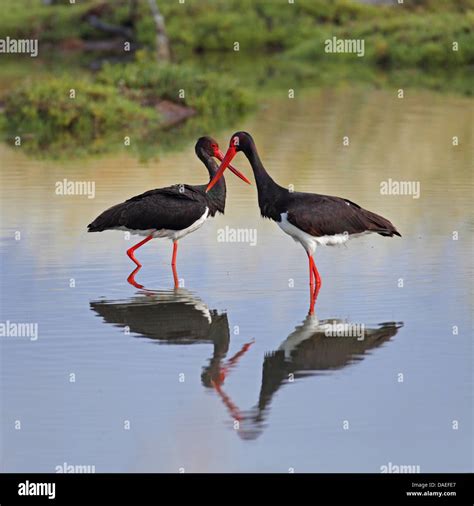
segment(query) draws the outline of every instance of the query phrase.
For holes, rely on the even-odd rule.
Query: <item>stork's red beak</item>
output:
[[[251,184],[250,180],[230,164],[237,152],[235,146],[231,145],[228,149],[224,157],[220,149],[216,155],[221,161],[221,164],[216,174],[207,187],[205,192],[209,192],[221,177],[223,174],[226,168],[229,168],[232,172],[246,183]]]
[[[251,181],[244,175],[234,167],[233,166],[229,164],[228,167],[233,173],[241,179],[248,184],[251,184]],[[219,150],[217,150],[216,157],[222,162],[224,158],[224,157],[223,153]],[[209,186],[207,191],[210,189]]]

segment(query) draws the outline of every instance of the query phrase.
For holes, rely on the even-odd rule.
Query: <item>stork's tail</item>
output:
[[[369,222],[368,230],[372,231],[379,234],[383,236],[391,237],[396,236],[402,237],[396,228],[390,221],[385,218],[381,216],[371,212],[364,209],[360,209],[363,211],[364,216]]]

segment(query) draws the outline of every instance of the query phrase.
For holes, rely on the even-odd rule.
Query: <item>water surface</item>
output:
[[[0,146],[1,192],[2,321],[38,323],[38,340],[7,336],[1,339],[2,471],[54,471],[58,465],[94,465],[97,472],[265,472],[380,472],[383,465],[418,465],[423,472],[472,471],[472,428],[471,259],[469,207],[472,199],[473,99],[412,90],[402,101],[392,91],[357,88],[310,90],[294,99],[272,94],[257,112],[227,131],[211,132],[224,147],[234,129],[252,132],[266,167],[280,184],[302,190],[343,196],[394,221],[404,238],[363,237],[339,248],[320,248],[315,257],[323,281],[314,316],[308,316],[307,262],[304,251],[273,223],[259,217],[255,186],[249,188],[229,174],[227,212],[179,243],[178,272],[182,287],[175,292],[170,268],[171,244],[160,239],[146,245],[136,254],[144,266],[136,278],[146,289],[138,291],[125,281],[133,266],[124,251],[132,244],[121,232],[86,234],[86,225],[105,208],[148,189],[181,182],[205,183],[206,172],[193,153],[193,146],[145,164],[124,153],[93,159],[53,162],[26,157],[20,148]],[[64,179],[96,182],[96,197],[55,195],[55,183]],[[257,229],[257,244],[218,242],[219,230],[225,227]],[[380,194],[381,181],[419,181],[420,197]],[[340,321],[364,325],[365,337],[328,337],[324,330]],[[239,154],[234,165],[250,175],[247,161]]]

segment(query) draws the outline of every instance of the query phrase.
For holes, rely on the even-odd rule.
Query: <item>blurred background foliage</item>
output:
[[[172,142],[177,127],[184,136],[193,136],[209,126],[224,125],[252,109],[263,93],[303,86],[331,86],[335,84],[361,82],[375,86],[422,86],[445,92],[473,94],[472,72],[474,61],[474,0],[417,0],[370,2],[341,0],[262,0],[155,0],[164,21],[164,33],[170,56],[166,62],[158,56],[156,18],[148,0],[86,0],[80,1],[0,0],[0,38],[38,38],[39,58],[31,58],[27,55],[2,55],[1,97],[3,112],[2,127],[8,140],[17,134],[29,138],[28,150],[48,156],[58,156],[116,149],[123,139],[123,127],[140,140],[141,150],[151,142],[162,147]],[[365,57],[349,53],[336,54],[324,52],[325,40],[332,39],[364,39]],[[77,89],[76,99],[70,100],[70,89]],[[130,43],[130,51],[123,50]]]

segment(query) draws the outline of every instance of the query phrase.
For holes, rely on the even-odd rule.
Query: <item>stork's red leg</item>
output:
[[[173,243],[173,253],[171,265],[174,266],[176,266],[176,260],[178,247],[178,243],[179,242],[175,241]]]
[[[173,276],[174,284],[174,288],[177,289],[179,288],[179,279],[175,264],[174,266],[173,264],[172,267]]]
[[[142,268],[140,267],[142,266],[138,265],[127,278],[127,282],[129,283],[138,289],[142,289],[143,287],[144,286],[140,284],[135,281],[135,276],[137,272]]]
[[[310,258],[310,264],[311,262],[313,272],[315,277],[317,287],[317,291],[319,291],[320,288],[322,283],[321,278],[314,261],[313,257]]]
[[[313,258],[308,252],[309,265],[310,273],[310,306],[309,313],[314,315],[314,308],[316,300],[318,296],[321,285],[321,278],[318,271]]]
[[[311,294],[312,293],[314,292],[314,278],[313,261],[312,256],[308,253],[307,252],[309,264],[310,287]]]
[[[312,257],[309,252],[307,252],[309,265],[310,290],[310,306],[309,313],[312,314],[314,313],[315,297],[315,290],[314,273],[313,266]]]
[[[316,281],[316,285],[315,290],[313,296],[312,303],[311,301],[312,307],[311,314],[313,314],[314,310],[314,305],[317,299],[321,286],[321,278],[317,269],[313,258],[311,256],[311,261],[313,269],[313,273]]]
[[[141,265],[136,259],[134,255],[135,250],[136,250],[147,242],[153,238],[152,234],[148,236],[143,240],[129,249],[126,252],[129,257],[137,266],[137,267],[141,267]],[[133,274],[136,272],[134,271],[135,272],[131,274]]]
[[[172,268],[174,283],[174,287],[175,289],[179,288],[179,280],[176,268],[176,262],[178,246],[178,242],[174,240],[173,245],[173,253],[172,260],[171,264]]]

